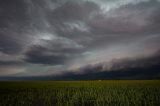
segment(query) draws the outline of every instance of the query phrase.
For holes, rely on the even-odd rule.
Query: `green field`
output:
[[[106,80],[104,81],[50,81],[28,82],[0,82],[0,106],[160,106],[160,80]]]

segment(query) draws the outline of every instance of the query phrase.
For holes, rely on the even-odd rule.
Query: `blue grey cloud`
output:
[[[82,67],[99,63],[104,63],[112,61],[114,58],[117,61],[122,60],[125,58],[130,58],[130,59],[142,57],[141,58],[152,56],[158,55],[154,53],[159,50],[160,33],[159,29],[160,25],[160,15],[159,11],[160,7],[160,2],[157,0],[138,0],[134,1],[130,0],[113,0],[115,1],[107,0],[109,1],[101,0],[98,1],[94,0],[17,0],[11,1],[7,0],[3,1],[1,0],[0,3],[0,74],[4,68],[13,66],[27,68],[34,65],[39,66],[44,65],[44,67],[51,66],[61,66],[60,71],[68,71],[71,69]],[[33,72],[29,70],[30,74]],[[51,74],[52,72],[51,68],[50,70]],[[146,61],[144,58],[144,62]],[[20,71],[17,72],[21,73]],[[45,74],[45,68],[44,71]]]

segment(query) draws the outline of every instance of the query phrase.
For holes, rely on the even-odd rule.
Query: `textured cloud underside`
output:
[[[18,0],[10,1],[11,0],[0,1],[0,2],[0,76],[9,75],[18,75],[22,76],[54,74],[57,74],[72,70],[77,70],[86,66],[104,63],[110,65],[113,61],[122,61],[126,58],[132,60],[137,59],[141,59],[141,63],[145,63],[146,59],[142,59],[157,56],[160,48],[160,29],[159,31],[160,23],[160,4],[159,0],[88,0]],[[127,65],[130,66],[130,61]],[[151,61],[155,61],[153,58]],[[11,67],[14,67],[13,71]]]

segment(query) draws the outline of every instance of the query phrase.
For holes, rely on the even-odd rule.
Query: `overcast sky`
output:
[[[160,0],[0,0],[0,76],[25,76],[58,74],[69,71],[78,71],[80,68],[101,63],[105,64],[106,69],[115,61],[125,60],[126,58],[132,60],[137,59],[141,59],[155,56],[159,54],[160,46]]]

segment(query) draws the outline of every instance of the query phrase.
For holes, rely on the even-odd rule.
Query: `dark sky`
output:
[[[160,42],[160,0],[0,0],[0,76],[33,76],[59,74],[72,71],[75,72],[83,72],[86,67],[93,67],[103,63],[103,69],[99,71],[108,70],[112,71],[117,68],[139,67],[146,67],[149,65],[159,64]],[[116,68],[115,64],[121,65]]]

